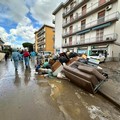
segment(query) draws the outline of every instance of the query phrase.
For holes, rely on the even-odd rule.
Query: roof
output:
[[[45,25],[41,26],[41,28],[33,33],[35,34],[39,31],[43,29],[44,27],[55,28],[52,26],[44,24]]]
[[[64,3],[64,7],[65,7],[71,3],[71,2],[75,0],[68,0]]]
[[[55,15],[60,9],[64,7],[63,1],[62,3],[60,3],[58,7],[54,10],[52,14]]]
[[[52,14],[54,15],[62,8],[64,8],[72,2],[74,0],[68,0],[64,3],[62,3],[64,2],[60,3],[58,7],[54,10]]]

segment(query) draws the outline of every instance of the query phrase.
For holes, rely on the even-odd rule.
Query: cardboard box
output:
[[[51,68],[53,72],[57,70],[62,64],[58,61],[56,61],[52,66]]]
[[[75,61],[76,61],[80,58],[77,56],[72,58],[71,58],[67,64],[68,65],[69,65]]]

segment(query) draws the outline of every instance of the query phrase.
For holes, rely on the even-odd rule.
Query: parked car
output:
[[[41,56],[45,57],[46,58],[53,53],[49,51],[41,51],[43,52],[38,52],[38,55]]]
[[[89,56],[87,56],[88,60],[90,58],[96,59],[100,61],[100,63],[103,62],[105,62],[105,56],[100,53],[98,54],[93,54]]]

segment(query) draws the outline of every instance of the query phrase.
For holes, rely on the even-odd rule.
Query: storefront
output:
[[[108,46],[110,45],[107,44],[105,45],[100,45],[96,46],[98,45],[91,46],[91,50],[90,53],[91,55],[98,54],[99,55],[100,54],[104,55],[108,50]]]
[[[77,52],[77,53],[82,54],[87,54],[88,48],[89,47],[78,47]]]

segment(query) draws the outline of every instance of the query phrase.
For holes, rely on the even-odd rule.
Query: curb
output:
[[[99,90],[98,93],[99,94],[103,96],[104,97],[113,104],[120,110],[120,103],[116,102],[115,99],[108,95]]]

